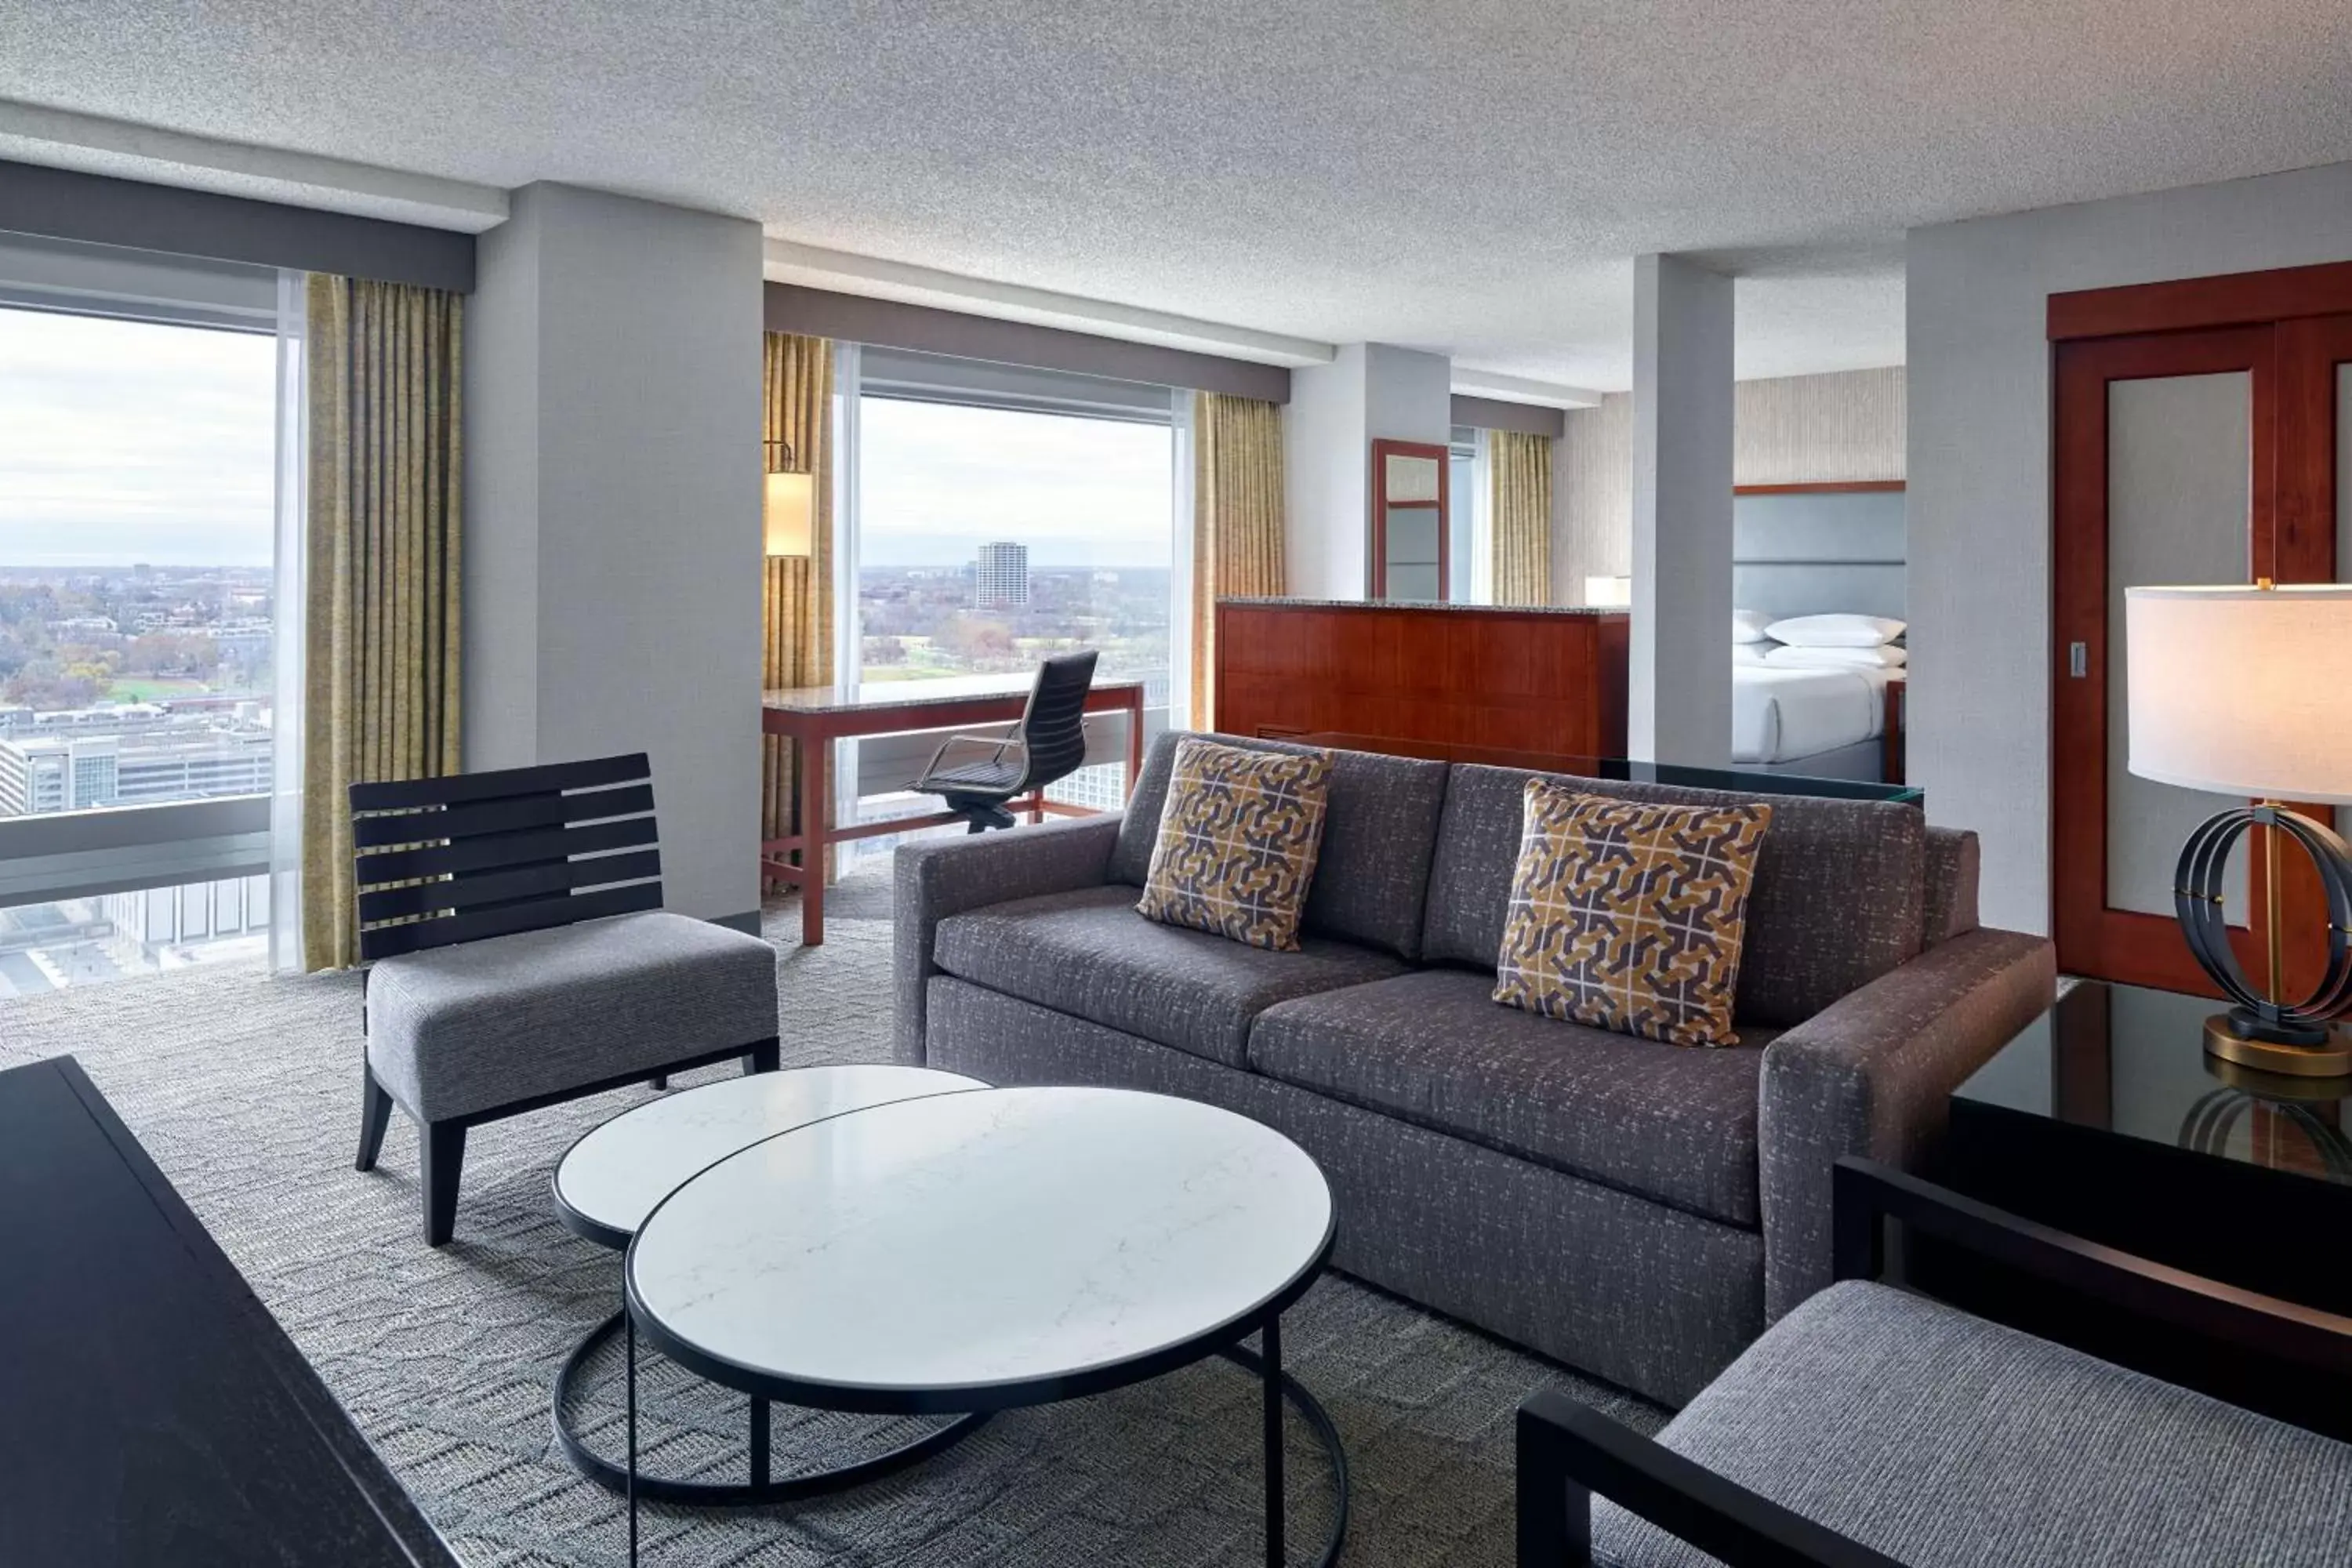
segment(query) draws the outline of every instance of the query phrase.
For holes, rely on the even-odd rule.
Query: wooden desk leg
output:
[[[833,741],[821,737],[803,737],[799,743],[802,765],[802,820],[799,826],[802,839],[800,888],[803,900],[803,942],[809,948],[824,942],[824,913],[828,851],[832,839],[830,782]]]
[[[1141,695],[1138,692],[1127,710],[1127,723],[1126,795],[1130,797],[1139,782],[1143,751],[1143,710]]]

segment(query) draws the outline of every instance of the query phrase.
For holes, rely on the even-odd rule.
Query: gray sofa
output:
[[[896,1000],[898,1056],[999,1083],[1079,1083],[1138,1088],[1218,1103],[1281,1129],[1322,1163],[1339,1204],[1337,1268],[1671,1405],[1695,1395],[1771,1321],[1830,1282],[1832,1162],[1848,1152],[1912,1167],[1932,1152],[1950,1089],[2053,1000],[2054,957],[2045,939],[1977,927],[1974,836],[1930,827],[1912,805],[1778,795],[1753,888],[1738,1000],[1740,1048],[1681,1049],[1534,1016],[1489,1000],[1517,845],[1523,771],[1338,752],[1324,841],[1297,953],[1275,953],[1136,915],[1178,735],[1155,745],[1127,814],[901,847],[896,865]],[[1640,800],[1711,802],[1738,797],[1663,786],[1579,780],[1591,792]]]

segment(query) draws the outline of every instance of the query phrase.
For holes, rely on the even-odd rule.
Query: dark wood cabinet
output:
[[[1628,616],[1622,612],[1229,599],[1217,606],[1214,728],[1233,734],[1272,737],[1332,731],[1415,741],[1591,756],[1621,756],[1625,749]]]

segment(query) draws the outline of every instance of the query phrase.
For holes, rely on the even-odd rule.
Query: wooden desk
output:
[[[0,1071],[0,1556],[16,1568],[236,1564],[245,1568],[457,1568],[457,1560],[304,1358],[76,1062],[62,1057]]]
[[[802,889],[803,945],[819,946],[824,940],[824,848],[832,844],[961,820],[949,812],[844,827],[833,826],[832,742],[843,739],[1016,722],[1024,710],[1034,678],[1022,675],[772,689],[762,694],[761,731],[793,742],[800,781],[800,818],[792,834],[761,843],[761,877],[787,881]],[[1144,686],[1139,679],[1095,683],[1085,704],[1087,712],[1124,712],[1128,717],[1126,788],[1131,794],[1140,773]],[[1038,822],[1045,815],[1093,815],[1086,808],[1048,802],[1039,793],[1010,805]]]

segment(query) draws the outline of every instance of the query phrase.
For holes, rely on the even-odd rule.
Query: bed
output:
[[[1734,501],[1734,599],[1738,606],[1776,618],[1838,612],[1906,619],[1906,535],[1903,488],[1890,484],[1761,487],[1738,492]],[[1801,775],[1883,781],[1887,749],[1883,734],[1888,705],[1885,687],[1898,670],[1742,663],[1733,665],[1733,763]]]
[[[1753,664],[1734,665],[1732,763],[1818,776],[1878,781],[1881,776],[1886,683],[1898,671],[1859,668],[1794,668]]]

